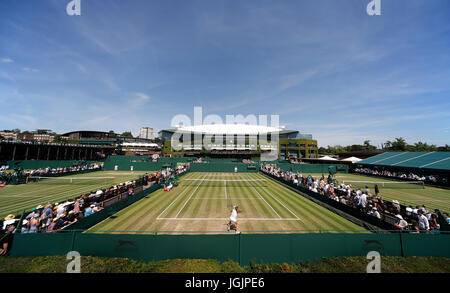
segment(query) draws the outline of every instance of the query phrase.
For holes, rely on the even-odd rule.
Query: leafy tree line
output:
[[[370,144],[370,140],[366,140],[362,145],[357,145],[357,144],[346,146],[337,145],[333,146],[321,147],[318,150],[319,154],[325,155],[334,155],[347,152],[367,151],[367,152],[379,150],[388,151],[399,151],[420,152],[443,151],[450,151],[450,147],[447,143],[445,146],[438,146],[431,144],[432,145],[420,141],[413,144],[408,144],[404,138],[400,137],[395,139],[394,141],[387,141],[379,147]]]

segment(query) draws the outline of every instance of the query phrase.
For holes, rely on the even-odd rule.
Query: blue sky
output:
[[[151,126],[157,129],[169,128],[171,119],[176,114],[193,115],[193,106],[202,106],[205,114],[227,115],[278,114],[282,125],[314,136],[321,146],[360,143],[367,139],[377,144],[402,136],[410,143],[420,140],[439,145],[450,144],[450,0],[382,0],[382,16],[368,16],[365,9],[370,0],[281,0],[277,1],[253,0],[152,1],[148,0],[82,0],[82,16],[67,16],[66,11],[67,0],[1,0],[0,8],[0,129],[18,128],[29,130],[44,128],[60,132],[84,129],[122,132],[130,130],[136,135],[140,126]]]

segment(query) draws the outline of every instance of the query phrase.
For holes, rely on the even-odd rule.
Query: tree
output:
[[[38,134],[50,134],[52,131],[53,130],[43,129],[37,129],[35,132]]]
[[[126,137],[133,138],[133,136],[131,132],[129,131],[125,132],[124,131],[121,135],[122,137]]]
[[[20,134],[21,132],[21,130],[17,128],[16,129],[12,129],[12,132],[16,134]]]
[[[407,149],[407,144],[404,138],[400,137],[401,138],[396,138],[394,142],[393,141],[390,150],[399,151],[406,151]]]
[[[323,155],[328,154],[328,150],[327,149],[323,147],[319,147],[318,152],[319,154]]]
[[[53,142],[58,143],[66,143],[67,141],[67,139],[62,139],[62,136],[58,134],[55,134],[53,140]]]
[[[438,147],[437,150],[438,151],[446,151],[446,152],[450,151],[450,147],[447,143],[445,146]]]

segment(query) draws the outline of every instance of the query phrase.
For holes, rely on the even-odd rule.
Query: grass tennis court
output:
[[[206,232],[225,233],[227,220],[230,215],[231,205],[238,205],[241,211],[238,217],[240,231],[251,232],[280,231],[285,232],[303,230],[353,230],[364,231],[363,228],[339,216],[260,174],[254,173],[199,173],[191,172],[181,178],[180,185],[168,192],[161,190],[157,191],[91,228],[91,231],[130,231],[188,232]]]
[[[9,214],[20,215],[24,209],[28,211],[39,205],[44,205],[48,202],[54,203],[59,201],[63,201],[80,195],[87,192],[93,191],[138,178],[140,174],[152,172],[133,172],[111,171],[98,171],[83,174],[67,176],[43,180],[37,183],[33,183],[16,185],[8,185],[0,189],[0,217],[2,218]],[[94,178],[95,179],[87,179],[85,178]]]

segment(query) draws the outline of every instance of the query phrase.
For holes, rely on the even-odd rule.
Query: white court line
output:
[[[279,203],[287,210],[299,220],[301,219],[293,212],[280,201],[275,197],[266,189],[265,190],[266,192]]]
[[[157,218],[157,220],[165,220],[184,221],[226,221],[229,219],[227,218]],[[239,221],[247,221],[245,220],[252,221],[298,221],[298,219],[296,218],[239,218]]]
[[[181,195],[185,193],[189,188],[190,187],[186,187],[175,199],[171,202],[169,206],[167,206],[165,210],[156,218],[159,219],[161,215],[165,213],[178,199]]]
[[[179,211],[176,215],[175,218],[179,217],[178,216],[184,208],[189,200],[191,199],[195,192],[199,187],[203,181],[200,181],[200,182],[195,189],[191,194],[189,198],[186,201]]]
[[[279,218],[282,218],[269,203],[264,199],[254,186],[251,187],[257,192],[261,199],[263,199],[266,204],[272,209]]]
[[[217,199],[226,200],[229,198],[217,197],[204,197],[200,198],[196,197],[196,198],[191,199],[193,200],[197,200],[204,199],[202,200],[213,199]],[[261,200],[261,198],[252,197],[250,198],[245,197],[242,197],[238,198],[233,198],[233,200],[236,199],[252,199]]]
[[[226,185],[226,181],[224,181],[225,194],[225,198],[228,199],[227,190]]]

